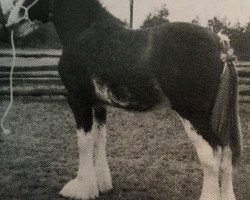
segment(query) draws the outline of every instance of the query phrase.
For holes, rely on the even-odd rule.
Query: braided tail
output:
[[[224,68],[219,86],[215,103],[213,110],[212,118],[212,122],[213,132],[218,135],[222,142],[223,146],[230,146],[232,153],[232,160],[233,164],[236,164],[240,157],[242,150],[242,135],[241,131],[239,114],[238,101],[238,78],[235,66],[235,61],[236,57],[234,56],[233,51],[230,47],[229,41],[222,40],[224,41],[222,43],[225,51],[220,55],[224,65]]]

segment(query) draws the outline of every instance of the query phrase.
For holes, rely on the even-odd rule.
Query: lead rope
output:
[[[4,126],[4,122],[10,111],[11,107],[12,107],[14,98],[13,97],[13,74],[16,61],[16,52],[14,40],[14,32],[12,29],[11,34],[11,39],[12,51],[13,57],[11,69],[10,74],[10,102],[2,118],[1,123],[1,128],[4,134],[9,134],[10,132],[10,130],[9,129],[5,129]]]

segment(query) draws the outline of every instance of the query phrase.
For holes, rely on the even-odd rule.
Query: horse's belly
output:
[[[121,83],[117,82],[116,84],[108,82],[108,81],[104,82],[97,78],[93,78],[92,80],[94,87],[95,91],[95,95],[98,101],[114,106],[123,108],[129,110],[135,110],[142,111],[150,109],[161,101],[161,91],[157,85],[153,80],[148,79],[146,84],[141,82],[139,84],[135,84],[134,85],[135,81],[125,83],[125,82]]]

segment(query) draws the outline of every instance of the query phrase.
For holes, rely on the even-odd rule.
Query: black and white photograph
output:
[[[0,200],[250,200],[250,0],[0,0]]]

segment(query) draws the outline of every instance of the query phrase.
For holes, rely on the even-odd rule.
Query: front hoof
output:
[[[59,193],[61,195],[65,197],[84,200],[94,199],[99,196],[98,186],[97,185],[96,181],[87,181],[77,177],[77,178],[74,179],[67,183]]]

